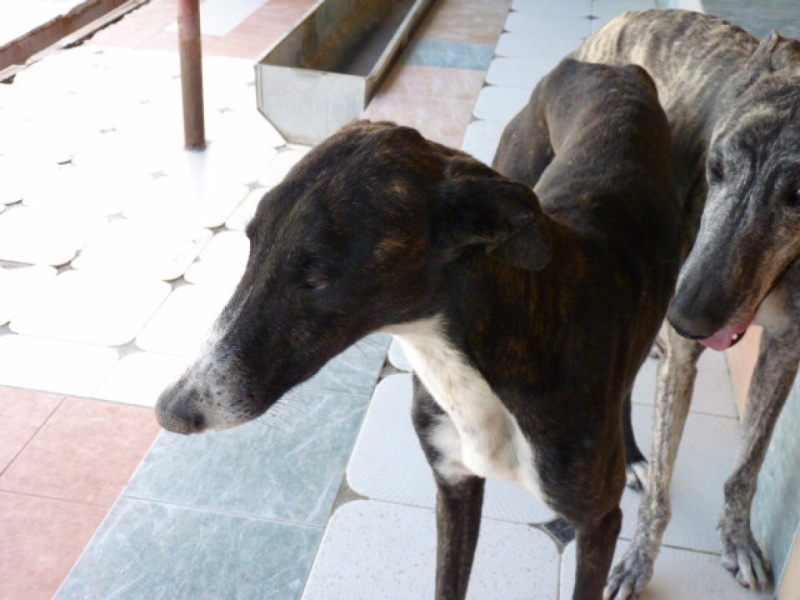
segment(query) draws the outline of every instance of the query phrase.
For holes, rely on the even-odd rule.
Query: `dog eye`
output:
[[[326,288],[330,283],[328,279],[320,276],[307,276],[303,281],[302,285],[303,289],[314,291],[319,291]]]
[[[708,178],[710,182],[714,183],[718,183],[723,179],[724,175],[724,169],[721,161],[717,160],[709,160],[708,165]]]

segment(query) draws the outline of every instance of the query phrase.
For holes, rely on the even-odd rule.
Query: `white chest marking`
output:
[[[440,475],[454,481],[469,475],[513,481],[535,495],[542,497],[534,460],[534,449],[521,430],[516,419],[493,392],[485,379],[444,336],[440,318],[433,318],[387,329],[399,339],[408,359],[418,376],[435,400],[448,416],[432,429],[429,440],[443,457],[435,467]]]

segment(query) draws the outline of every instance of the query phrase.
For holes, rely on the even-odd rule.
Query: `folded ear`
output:
[[[451,176],[438,186],[438,192],[429,228],[429,238],[433,247],[455,257],[471,246],[484,246],[488,255],[493,258],[523,269],[534,271],[544,268],[551,258],[551,242],[546,221],[534,192],[528,186],[504,178],[487,167],[476,174]]]
[[[763,75],[795,65],[800,57],[800,41],[782,37],[777,30],[773,30],[768,37],[761,41],[758,47],[746,63],[739,81],[739,87],[742,92]]]

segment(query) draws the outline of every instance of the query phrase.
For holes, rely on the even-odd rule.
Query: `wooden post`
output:
[[[204,115],[202,67],[201,33],[199,7],[199,0],[178,0],[178,17],[179,39],[185,145],[187,149],[204,149],[206,145],[204,126]]]

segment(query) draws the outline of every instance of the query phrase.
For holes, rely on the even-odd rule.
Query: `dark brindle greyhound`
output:
[[[774,32],[762,43],[741,29],[712,16],[679,11],[651,11],[621,15],[585,43],[574,55],[585,60],[617,64],[637,63],[646,69],[655,81],[672,130],[676,174],[687,217],[686,249],[691,245],[705,204],[698,238],[682,270],[675,298],[669,308],[668,349],[660,369],[654,439],[648,489],[640,507],[636,536],[622,562],[614,568],[607,590],[608,598],[636,598],[652,575],[653,563],[670,516],[669,485],[692,394],[696,362],[704,345],[723,350],[737,341],[754,318],[765,327],[758,361],[749,392],[742,446],[732,475],[725,484],[725,505],[720,523],[723,563],[743,585],[756,589],[768,586],[770,570],[751,532],[750,515],[758,471],[763,461],[773,428],[797,373],[800,356],[800,218],[800,42],[783,38]]]
[[[671,172],[668,126],[651,81],[639,67],[608,67],[565,61],[537,87],[528,106],[509,127],[503,163],[533,165],[543,173],[535,189],[509,179],[467,155],[423,139],[416,131],[386,123],[356,122],[314,149],[264,198],[247,230],[252,250],[244,277],[218,320],[204,355],[161,395],[157,408],[158,420],[167,429],[185,434],[231,427],[262,415],[286,391],[308,378],[335,355],[372,331],[390,332],[400,339],[415,370],[413,421],[438,485],[437,514],[438,542],[436,598],[464,599],[479,531],[485,477],[516,481],[574,524],[578,535],[575,599],[600,600],[622,520],[618,503],[626,480],[622,422],[623,402],[664,318],[678,273],[680,212]]]

